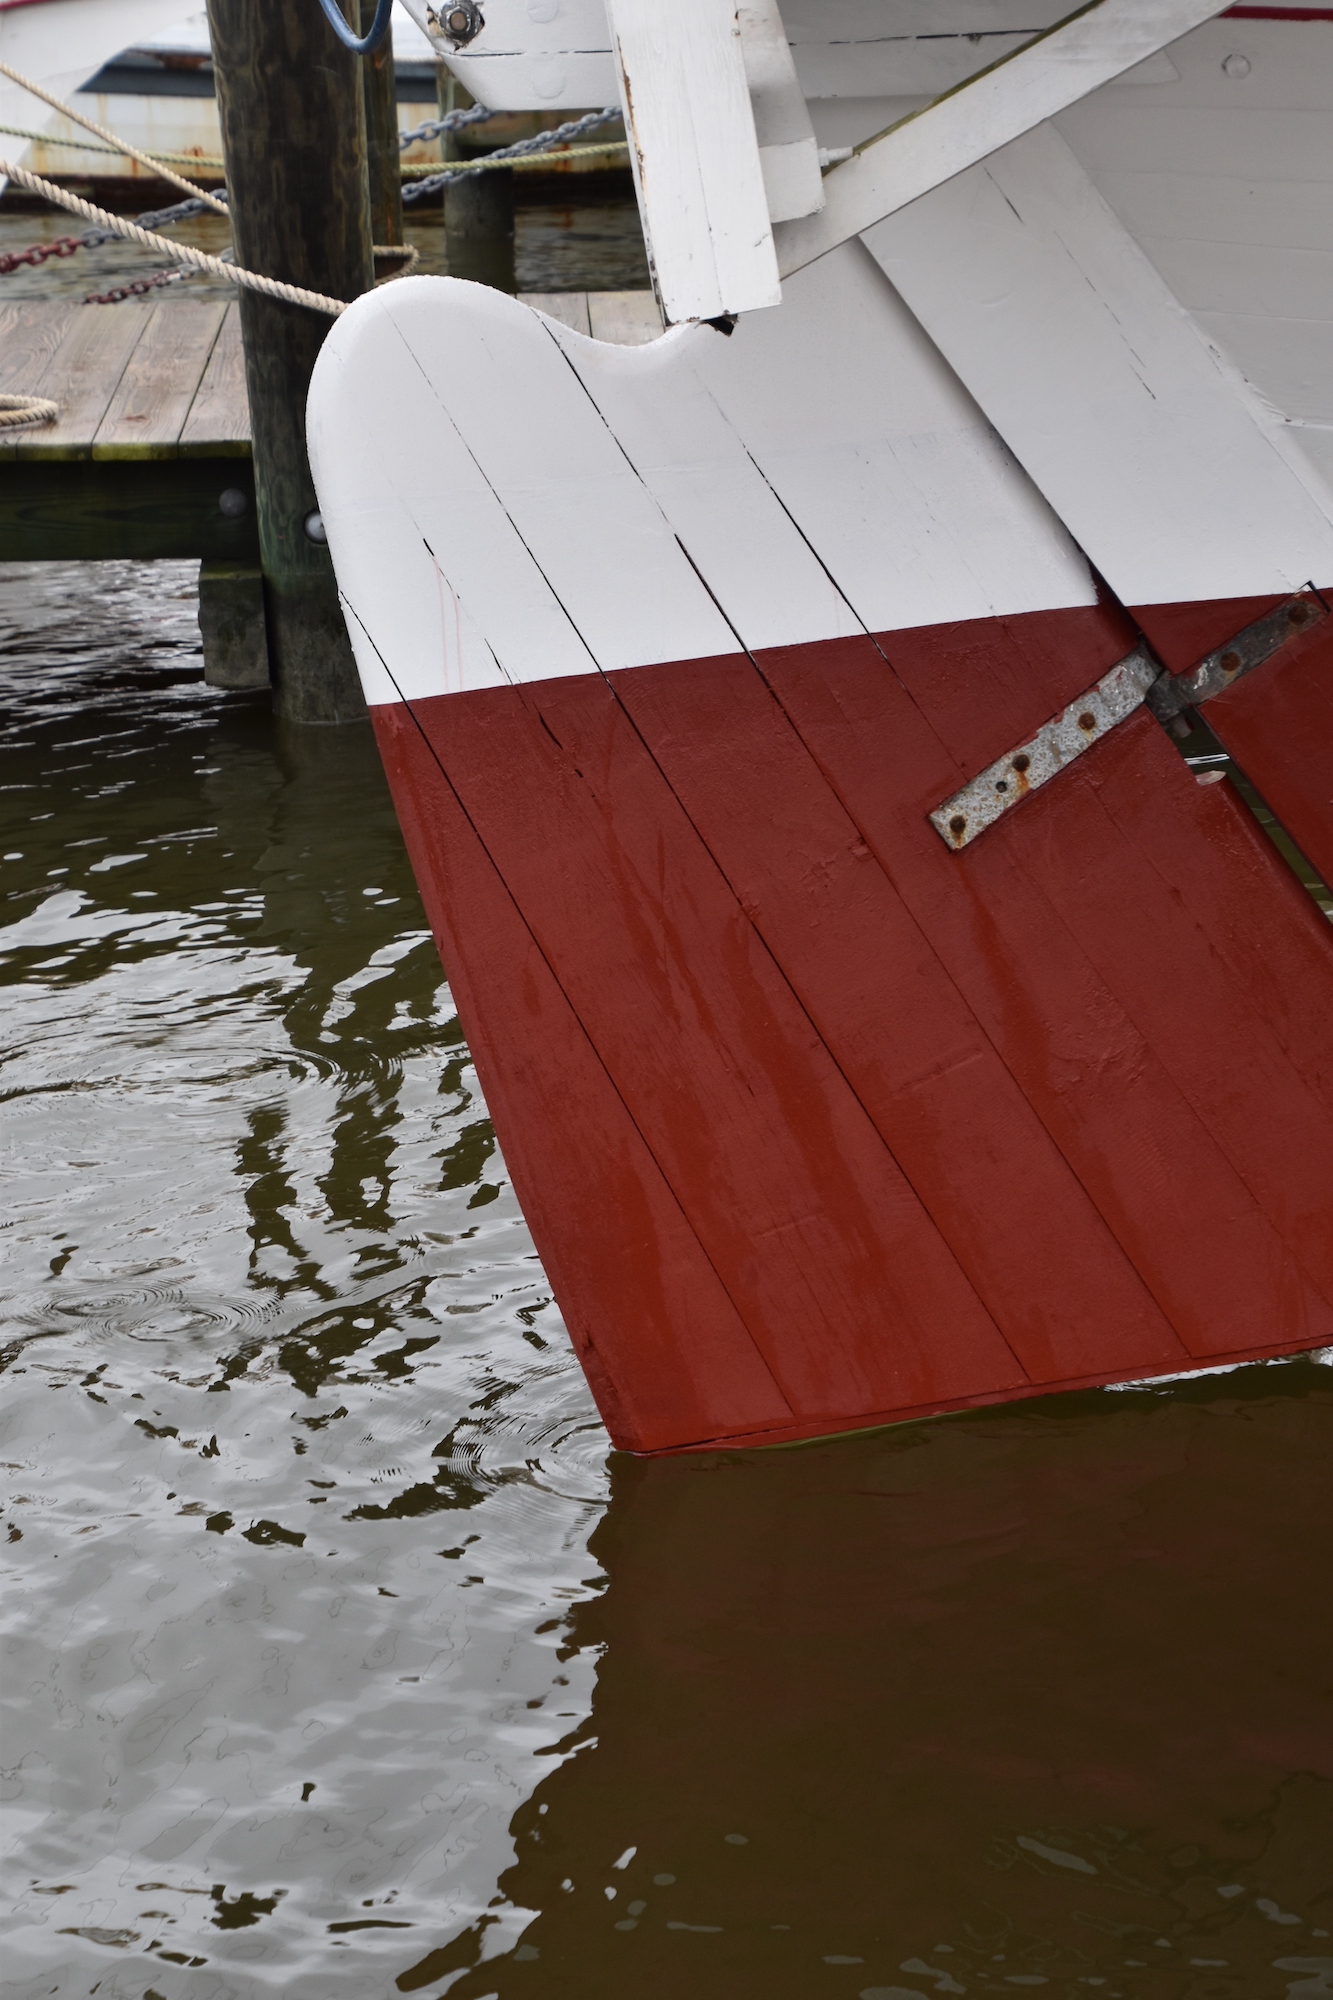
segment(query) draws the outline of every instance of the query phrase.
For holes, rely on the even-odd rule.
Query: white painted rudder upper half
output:
[[[356,302],[333,327],[318,360],[307,405],[311,462],[366,694],[371,703],[1094,601],[1084,558],[863,249],[851,244],[798,279],[779,310],[744,320],[730,339],[709,327],[683,328],[634,348],[603,344],[487,288],[436,278],[401,280]]]

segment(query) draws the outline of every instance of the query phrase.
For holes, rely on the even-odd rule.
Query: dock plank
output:
[[[548,292],[519,293],[520,301],[578,332],[588,336],[591,332],[587,292],[552,293]]]
[[[93,458],[177,457],[180,436],[224,319],[228,305],[216,300],[155,305],[93,440]]]
[[[71,318],[79,311],[74,305],[53,307],[45,303],[13,303],[0,306],[0,393],[31,396],[46,392],[40,386]],[[18,455],[18,439],[28,433],[0,433],[0,456],[11,460]]]
[[[607,343],[632,345],[645,343],[657,338],[663,330],[661,315],[653,292],[644,290],[590,292],[587,296],[592,337]]]
[[[180,434],[179,447],[181,456],[249,456],[251,429],[238,302],[229,304]]]
[[[15,455],[21,460],[89,458],[96,433],[146,327],[152,308],[127,304],[116,309],[76,306],[66,321],[60,342],[42,379],[40,393],[58,402],[61,411],[57,423],[24,434]]]

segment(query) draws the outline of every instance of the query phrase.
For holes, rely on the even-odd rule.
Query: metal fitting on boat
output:
[[[433,9],[428,9],[428,18],[441,34],[457,48],[464,47],[473,41],[485,26],[484,16],[475,0],[454,0],[454,4],[448,5],[438,13]]]

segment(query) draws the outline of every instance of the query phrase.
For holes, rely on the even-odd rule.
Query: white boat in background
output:
[[[0,60],[59,96],[68,97],[102,65],[130,45],[167,27],[180,14],[181,0],[0,0]],[[45,107],[11,80],[0,76],[0,123],[42,128],[46,118]]]
[[[0,57],[142,151],[181,163],[202,161],[205,180],[218,178],[221,139],[206,12],[182,16],[180,0],[0,0]],[[21,147],[16,162],[48,179],[90,182],[143,179],[147,170],[88,141],[83,129],[0,77],[0,122],[46,135]],[[407,130],[436,115],[438,61],[430,42],[400,5],[392,20],[400,129]],[[407,162],[438,158],[438,141],[406,149]],[[97,33],[90,33],[85,19],[94,14]],[[71,48],[80,51],[78,65],[70,66]]]

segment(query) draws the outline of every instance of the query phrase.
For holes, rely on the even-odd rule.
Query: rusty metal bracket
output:
[[[995,762],[929,815],[932,823],[951,849],[964,849],[1000,817],[1045,784],[1141,706],[1162,670],[1142,646],[1118,663],[1093,687],[1040,729],[1035,736]]]
[[[1288,642],[1328,616],[1330,607],[1311,589],[1292,597],[1210,654],[1191,672],[1177,676],[1163,673],[1146,695],[1147,705],[1160,722],[1168,723],[1181,713],[1217,696],[1263,663]]]
[[[1177,676],[1162,670],[1143,644],[1112,668],[1096,685],[1041,728],[1033,738],[1001,757],[928,815],[949,848],[961,850],[1034,791],[1042,787],[1144,704],[1164,726],[1225,690],[1273,656],[1284,645],[1330,615],[1330,607],[1312,587],[1287,600],[1208,656],[1189,673]]]

